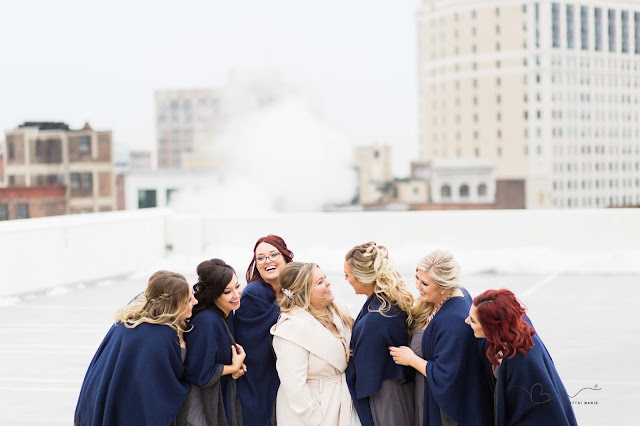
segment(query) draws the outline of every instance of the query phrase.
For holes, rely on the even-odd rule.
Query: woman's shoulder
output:
[[[205,309],[193,315],[189,323],[195,326],[199,324],[203,325],[206,324],[213,325],[222,324],[224,320],[219,314],[211,309]]]
[[[259,297],[263,298],[270,295],[273,299],[273,292],[270,287],[269,287],[258,280],[256,280],[247,284],[247,285],[242,292],[242,296],[250,296]]]

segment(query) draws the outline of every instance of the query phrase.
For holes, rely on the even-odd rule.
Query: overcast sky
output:
[[[149,149],[155,147],[153,117],[153,90],[160,88],[222,87],[233,70],[256,72],[275,69],[283,79],[307,88],[318,96],[326,118],[330,124],[343,130],[356,146],[380,141],[394,146],[394,169],[401,174],[408,174],[408,161],[416,157],[416,33],[415,12],[420,0],[282,0],[116,1],[100,2],[60,0],[32,1],[1,2],[0,9],[0,126],[4,132],[27,120],[66,121],[73,127],[81,127],[86,120],[96,129],[113,129],[116,144]]]

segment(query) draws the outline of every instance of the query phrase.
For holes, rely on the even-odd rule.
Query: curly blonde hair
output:
[[[405,282],[393,263],[389,258],[387,248],[374,242],[368,242],[354,247],[346,254],[345,259],[348,263],[355,278],[362,283],[373,286],[373,291],[381,304],[379,311],[384,316],[390,309],[392,304],[397,304],[400,309],[407,314],[407,325],[413,324],[412,314],[413,296],[406,288]]]
[[[350,329],[353,327],[354,319],[335,302],[331,302],[326,310],[319,310],[314,308],[311,304],[311,297],[313,284],[314,272],[319,266],[313,263],[291,262],[285,265],[281,270],[279,276],[279,280],[283,293],[284,293],[279,303],[281,312],[288,313],[297,307],[309,312],[317,320],[328,329],[339,339],[344,343],[347,360],[349,359],[349,348],[345,339],[336,333],[331,326],[333,322],[331,313],[333,312],[338,315],[344,325]]]
[[[453,292],[460,287],[459,277],[460,271],[460,266],[449,251],[442,249],[437,249],[423,257],[418,263],[415,270],[426,272],[436,285],[444,292]],[[427,319],[436,306],[430,302],[424,302],[419,299],[412,309],[412,314],[414,319],[414,323],[410,330],[411,334],[425,326]]]
[[[178,320],[189,309],[190,295],[190,287],[184,275],[169,271],[161,270],[154,273],[150,278],[145,292],[141,294],[130,304],[119,309],[114,316],[116,323],[121,323],[128,328],[134,328],[143,323],[160,324],[169,326],[176,331],[180,344],[184,342],[183,335],[187,331],[185,320]]]

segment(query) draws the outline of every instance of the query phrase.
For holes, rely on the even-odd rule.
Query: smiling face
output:
[[[469,316],[465,319],[465,323],[467,323],[472,329],[476,338],[484,338],[486,337],[483,330],[481,325],[477,318],[477,309],[475,305],[472,305],[469,312]]]
[[[217,307],[227,316],[228,316],[231,311],[236,310],[240,307],[240,300],[241,294],[240,287],[237,276],[234,273],[232,278],[225,288],[222,294],[214,302]]]
[[[373,292],[373,286],[365,284],[359,281],[353,274],[351,266],[348,261],[345,260],[344,265],[345,280],[352,286],[356,294],[364,294],[370,297]]]
[[[416,287],[419,292],[419,297],[421,301],[428,303],[432,303],[437,304],[445,298],[443,294],[440,293],[444,291],[434,282],[427,272],[418,270],[416,272]]]
[[[330,305],[335,298],[330,288],[331,284],[325,275],[319,267],[316,267],[313,275],[311,292],[310,303],[312,307],[319,310],[323,309]]]
[[[192,287],[188,284],[187,285],[189,288],[189,298],[187,302],[186,311],[183,312],[177,319],[181,321],[191,317],[192,315],[193,306],[197,304],[198,302],[193,293]]]
[[[256,266],[260,275],[264,281],[272,285],[278,284],[278,279],[281,268],[286,264],[284,256],[280,253],[276,247],[266,242],[261,242],[256,248],[255,254],[256,262]],[[278,258],[274,260],[270,257],[275,257],[279,254]],[[262,260],[264,258],[264,263],[260,263],[258,259]]]

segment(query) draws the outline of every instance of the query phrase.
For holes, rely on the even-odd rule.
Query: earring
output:
[[[439,293],[442,295],[445,293],[442,291]]]

